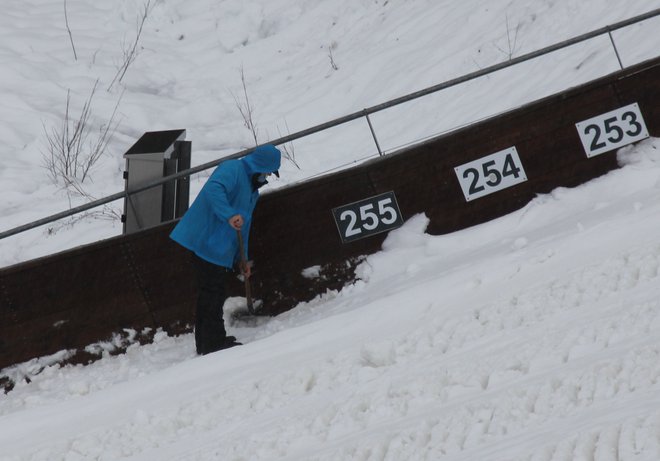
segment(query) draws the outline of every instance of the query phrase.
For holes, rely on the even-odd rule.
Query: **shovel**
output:
[[[261,305],[259,302],[255,307],[251,294],[250,279],[244,275],[246,302],[247,300],[247,310],[241,307],[232,311],[230,318],[234,325],[238,325],[243,327],[248,326],[255,327],[264,324],[271,315],[261,310]],[[244,267],[247,265],[247,260],[241,232],[240,229],[237,233],[239,246],[241,266]]]
[[[245,286],[245,293],[247,304],[247,313],[254,316],[255,312],[251,295],[251,288],[249,278],[244,273],[243,275]],[[237,234],[240,254],[241,262],[241,269],[244,270],[247,266],[247,262],[241,231],[237,229]]]

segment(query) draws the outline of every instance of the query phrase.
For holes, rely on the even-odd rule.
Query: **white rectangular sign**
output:
[[[637,102],[575,124],[586,154],[590,158],[619,148],[634,142],[647,138],[649,134]]]
[[[527,177],[515,146],[478,159],[454,168],[466,201],[470,201],[475,199],[512,186],[527,181]]]

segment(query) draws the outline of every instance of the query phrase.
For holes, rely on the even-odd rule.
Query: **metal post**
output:
[[[177,180],[176,185],[176,204],[174,218],[181,218],[188,209],[189,205],[190,176],[185,176]],[[175,143],[178,153],[178,162],[177,171],[181,171],[189,169],[191,165],[191,141],[176,141]]]
[[[613,47],[618,61],[621,69],[622,71],[624,68],[624,66],[622,64],[622,62],[617,48],[612,35],[612,31],[610,30],[608,30],[608,34]]]
[[[383,156],[383,153],[378,142],[377,138],[370,119],[367,109],[364,109],[364,115],[367,121],[373,138],[377,148],[379,155],[379,156]]]

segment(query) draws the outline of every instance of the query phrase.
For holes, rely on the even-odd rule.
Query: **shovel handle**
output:
[[[243,272],[245,287],[245,292],[248,312],[253,315],[254,309],[251,294],[251,290],[249,278]],[[244,247],[242,235],[240,230],[236,230],[237,234],[241,261],[241,270],[244,271],[247,266],[247,261],[245,252]]]

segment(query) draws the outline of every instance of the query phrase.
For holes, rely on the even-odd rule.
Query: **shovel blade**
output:
[[[243,323],[255,323],[251,321],[255,319],[266,318],[271,317],[271,314],[267,312],[263,309],[263,305],[260,301],[256,301],[251,309],[249,306],[245,305],[238,306],[230,312],[230,316],[232,323],[236,322]]]

